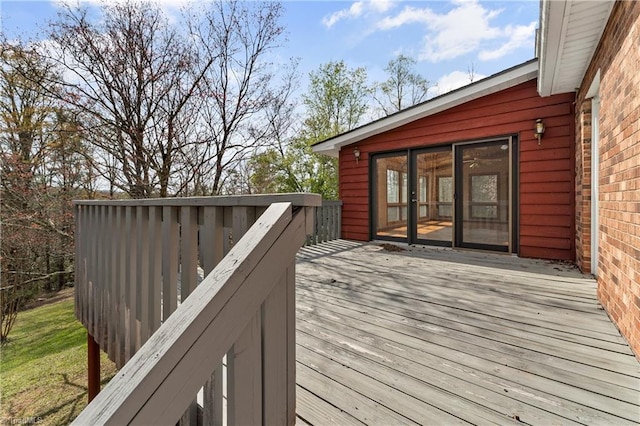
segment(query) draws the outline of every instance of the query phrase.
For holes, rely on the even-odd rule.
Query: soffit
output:
[[[539,39],[539,49],[540,69],[538,83],[538,92],[543,96],[575,91],[580,85],[599,42],[609,17],[614,1],[572,0],[541,0],[541,17]]]

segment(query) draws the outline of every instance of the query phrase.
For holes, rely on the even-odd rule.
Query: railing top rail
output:
[[[147,199],[105,200],[78,200],[74,201],[74,205],[97,205],[120,206],[152,206],[156,207],[165,206],[219,206],[223,207],[228,206],[268,206],[274,203],[289,202],[295,207],[303,206],[308,207],[322,206],[322,200],[320,194],[304,193],[285,193],[279,194],[228,196],[194,197],[161,198]]]
[[[339,206],[343,205],[343,201],[341,200],[322,200],[322,206]]]

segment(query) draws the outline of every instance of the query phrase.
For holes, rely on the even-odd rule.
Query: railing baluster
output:
[[[180,259],[180,273],[181,281],[180,298],[182,304],[196,287],[198,282],[197,267],[198,267],[197,244],[198,237],[197,216],[197,207],[184,206],[181,208],[180,243],[181,248]],[[185,412],[180,421],[180,425],[188,425],[197,426],[197,413],[198,405],[195,399]]]
[[[287,346],[288,331],[287,326],[287,284],[288,274],[285,273],[264,302],[263,307],[263,327],[264,351],[263,355],[264,365],[263,378],[264,376],[263,389],[265,399],[263,408],[264,414],[264,425],[283,425],[287,423],[287,407],[288,403],[287,384],[288,355]]]
[[[150,282],[147,305],[148,303],[148,326],[149,334],[143,337],[145,341],[160,327],[161,321],[160,313],[161,307],[162,263],[162,208],[154,206],[149,208],[149,246],[150,250],[149,265],[149,282]]]
[[[171,206],[163,206],[163,221],[162,226],[163,237],[162,248],[163,252],[162,263],[162,317],[163,321],[167,319],[170,314],[174,312],[177,306],[177,285],[178,263],[178,243],[179,233],[176,208]]]
[[[137,277],[136,294],[136,323],[137,327],[136,352],[145,341],[150,333],[149,318],[149,262],[150,258],[149,245],[149,208],[145,206],[138,206],[136,214],[138,242],[137,249],[137,256],[138,260],[136,273]]]
[[[234,344],[233,365],[233,385],[228,392],[228,423],[232,425],[257,425],[262,424],[262,364],[261,341],[261,313],[259,309]]]
[[[90,330],[92,335],[96,336],[96,316],[97,304],[95,282],[93,274],[95,270],[95,262],[97,246],[97,241],[94,234],[88,236],[89,242],[89,256],[87,264],[87,270],[91,275],[89,281],[89,320],[91,323]],[[96,229],[96,216],[95,214],[96,206],[92,206],[88,211],[89,217],[89,225],[91,229]]]
[[[287,331],[287,411],[287,424],[291,425],[295,424],[296,416],[296,366],[295,337],[296,333],[295,316],[296,305],[295,288],[295,257],[292,262],[286,270],[286,293]],[[306,207],[307,214],[311,214],[311,209]]]
[[[102,205],[102,224],[104,235],[103,246],[102,250],[104,254],[104,262],[103,266],[104,270],[103,280],[103,285],[105,297],[105,301],[103,311],[103,321],[102,328],[104,335],[105,347],[103,348],[111,358],[115,352],[113,334],[112,306],[114,305],[113,301],[112,276],[113,272],[112,267],[112,242],[113,236],[110,227],[110,223],[109,206]]]
[[[126,305],[127,295],[127,280],[128,276],[126,267],[127,263],[127,241],[129,236],[125,224],[125,211],[128,207],[118,206],[116,216],[118,239],[118,251],[119,255],[117,260],[118,294],[118,326],[117,330],[118,336],[117,340],[118,350],[118,357],[116,363],[119,369],[125,364],[127,359],[126,354],[127,353],[126,346],[128,328],[127,323]]]
[[[201,232],[201,242],[202,264],[205,278],[223,258],[224,240],[224,233],[223,229],[224,212],[222,207],[204,207],[203,214]],[[203,392],[203,424],[207,425],[218,426],[223,425],[223,368],[222,359],[220,359],[209,381],[205,384]]]
[[[180,237],[181,257],[181,303],[187,298],[195,288],[198,282],[197,269],[198,264],[197,249],[198,230],[197,225],[197,209],[194,207],[181,207],[181,233]]]
[[[135,354],[137,346],[136,344],[137,330],[137,320],[136,305],[137,285],[129,285],[126,289],[126,296],[127,318],[126,322],[127,330],[125,337],[125,356],[127,361]],[[127,282],[131,283],[135,283],[137,278],[137,240],[134,238],[130,238],[127,247],[127,255],[126,268]],[[137,235],[136,224],[136,212],[134,206],[127,206],[125,213],[125,228],[128,236],[133,236]]]

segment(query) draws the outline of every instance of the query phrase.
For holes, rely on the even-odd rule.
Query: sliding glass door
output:
[[[517,203],[517,187],[512,169],[517,162],[516,151],[512,137],[483,142],[463,143],[442,147],[417,149],[372,156],[372,238],[421,244],[471,248],[511,252],[516,245],[517,227],[514,223],[514,207]]]
[[[456,245],[461,247],[489,249],[499,251],[509,251],[511,214],[511,193],[510,148],[509,140],[456,146]]]
[[[412,164],[415,171],[413,179],[415,194],[412,189],[412,200],[416,215],[415,226],[410,227],[413,231],[412,240],[423,244],[451,246],[453,234],[452,226],[453,222],[453,194],[452,157],[451,146],[444,149],[417,151],[412,153]]]
[[[375,197],[374,226],[374,234],[385,239],[408,239],[408,234],[409,211],[408,206],[408,193],[409,187],[407,154],[377,157],[374,161]]]

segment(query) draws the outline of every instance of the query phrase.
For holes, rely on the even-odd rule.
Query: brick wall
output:
[[[636,355],[640,359],[640,71],[640,2],[622,2],[615,3],[602,38],[580,88],[576,102],[576,121],[588,110],[589,103],[584,99],[598,69],[600,73],[599,156],[599,243],[598,296],[603,306],[630,344]],[[587,160],[576,157],[578,170],[582,174],[576,181],[581,204],[585,204],[586,185],[590,179],[590,172],[584,166]],[[583,247],[579,249],[584,263],[587,241],[577,235],[577,239]],[[583,210],[579,227],[583,234],[588,223]],[[583,132],[577,131],[576,140],[581,139]],[[582,152],[588,151],[585,140]]]
[[[581,108],[576,115],[576,161],[575,165],[576,169],[576,204],[576,262],[583,272],[587,273],[591,273],[591,156],[591,100],[587,100],[582,103]]]

